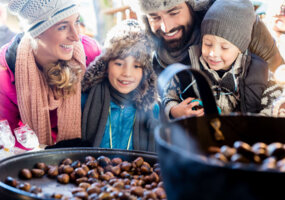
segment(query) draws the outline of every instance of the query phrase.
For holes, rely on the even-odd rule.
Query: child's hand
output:
[[[204,114],[204,110],[203,108],[195,110],[193,110],[194,107],[199,106],[199,102],[198,101],[192,102],[191,101],[195,99],[190,97],[186,99],[179,104],[171,108],[170,112],[173,118],[185,117],[194,116],[203,116]]]

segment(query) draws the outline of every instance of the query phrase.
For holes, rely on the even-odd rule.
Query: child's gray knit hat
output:
[[[248,0],[216,0],[207,12],[202,22],[201,27],[201,34],[202,38],[205,34],[209,34],[221,37],[227,40],[239,48],[241,52],[244,52],[248,47],[250,43],[251,39],[251,35],[254,22],[255,24],[256,16],[254,10],[253,4]]]

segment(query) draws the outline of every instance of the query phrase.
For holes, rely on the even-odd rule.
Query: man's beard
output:
[[[187,44],[188,40],[190,40],[193,28],[189,22],[186,26],[179,26],[177,27],[168,32],[171,33],[178,30],[179,32],[180,30],[182,31],[182,35],[180,38],[171,40],[165,40],[163,36],[164,34],[161,29],[158,29],[155,34],[155,35],[158,39],[160,44],[162,44],[169,52],[173,52],[177,51],[181,49]]]

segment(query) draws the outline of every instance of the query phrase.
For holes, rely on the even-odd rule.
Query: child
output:
[[[249,52],[248,47],[251,40],[251,36],[252,28],[256,18],[251,2],[248,0],[217,0],[209,9],[204,18],[201,25],[202,47],[202,52],[200,46],[191,46],[189,52],[192,68],[201,70],[207,74],[210,80],[217,105],[221,110],[223,114],[228,114],[232,112],[251,113],[260,113],[263,115],[271,115],[272,107],[272,102],[282,93],[282,88],[277,85],[272,81],[268,81],[268,71],[267,64],[259,57]],[[192,102],[194,96],[199,98],[195,81],[190,81],[192,91],[192,95],[188,98],[184,97],[182,101],[181,100],[185,91],[179,91],[178,83],[174,78],[168,88],[167,93],[163,100],[165,105],[165,110],[168,116],[175,118],[185,116],[194,115],[199,116],[203,115],[203,109],[193,111],[192,108],[200,102]]]
[[[101,56],[97,59],[89,66],[82,83],[82,90],[89,93],[84,109],[82,127],[82,136],[83,140],[91,142],[95,146],[105,148],[114,148],[118,149],[154,151],[154,140],[151,133],[155,120],[153,108],[157,97],[155,85],[156,77],[151,64],[151,44],[140,24],[135,20],[126,20],[111,29],[107,36]]]

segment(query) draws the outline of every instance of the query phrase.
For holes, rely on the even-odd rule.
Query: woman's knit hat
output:
[[[140,94],[137,96],[135,101],[139,104],[142,102],[149,104],[154,101],[156,97],[156,93],[155,84],[156,76],[152,66],[152,60],[153,44],[151,38],[149,37],[141,23],[136,20],[132,19],[128,19],[123,21],[115,26],[108,32],[103,48],[101,55],[97,57],[95,61],[89,65],[83,79],[82,84],[82,91],[87,91],[97,83],[105,79],[109,75],[107,74],[108,68],[108,63],[112,60],[118,59],[123,59],[129,56],[133,56],[141,65],[143,72],[143,77],[142,82],[140,85]]]
[[[8,3],[8,8],[10,12],[16,14],[26,21],[28,25],[27,31],[31,34],[32,37],[36,37],[58,22],[74,14],[80,12],[78,11],[77,0],[0,0],[0,3]]]
[[[129,4],[134,11],[141,14],[146,14],[163,10],[167,10],[170,9],[175,6],[184,2],[188,2],[194,11],[198,11],[206,9],[209,4],[210,4],[211,0],[129,0]]]
[[[254,21],[255,23],[256,18],[254,10],[252,3],[248,0],[216,0],[212,6],[208,10],[202,22],[201,27],[201,34],[202,38],[205,34],[209,34],[221,37],[227,40],[239,48],[240,51],[243,52],[247,49],[250,43],[251,39],[251,35],[253,27]]]

